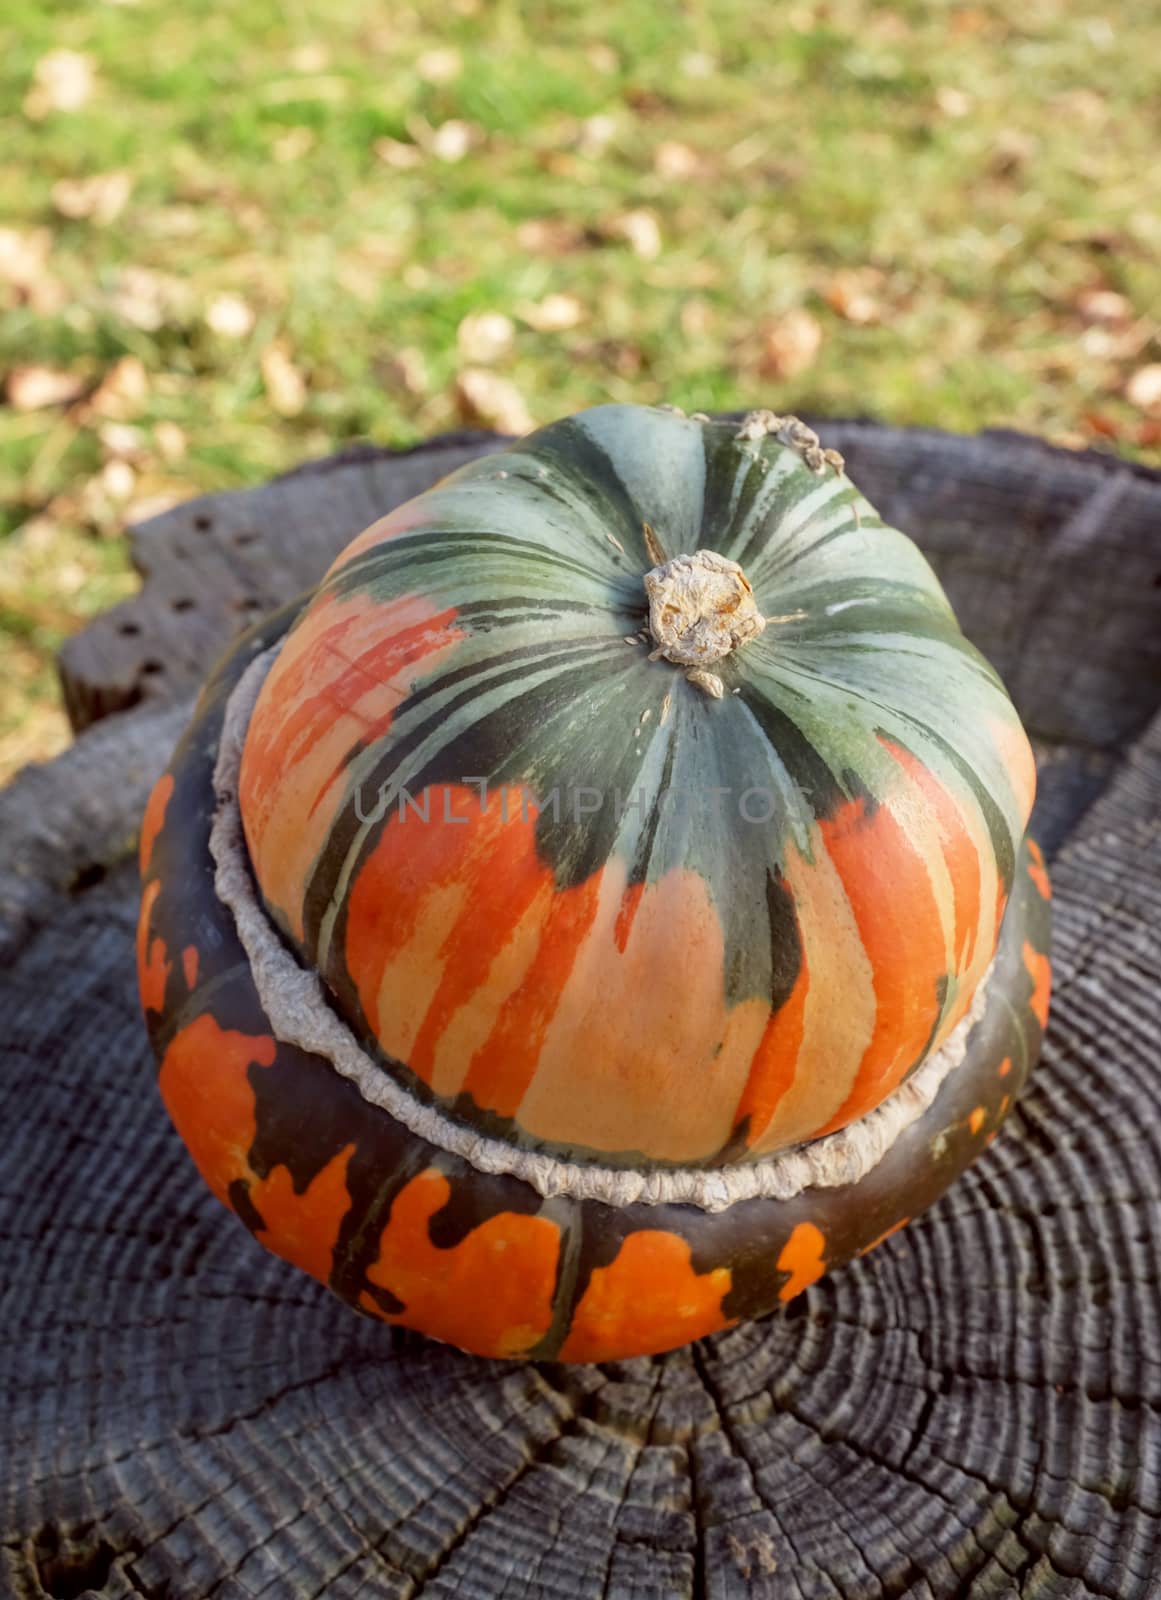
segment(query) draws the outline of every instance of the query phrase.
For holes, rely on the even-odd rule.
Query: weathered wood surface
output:
[[[6,1139],[0,1161],[0,1593],[20,1596],[313,1597],[381,1596],[880,1597],[1161,1596],[1161,478],[1009,438],[960,441],[851,424],[826,429],[872,498],[926,543],[971,631],[1003,668],[1043,755],[1041,815],[1055,859],[1057,985],[1044,1063],[996,1145],[938,1206],[859,1263],[810,1288],[784,1316],[657,1360],[588,1369],[486,1363],[355,1318],[317,1286],[258,1249],[203,1188],[162,1113],[138,1015],[132,973],[135,820],[186,711],[181,702],[248,594],[265,603],[303,586],[356,527],[446,469],[458,445],[405,459],[406,489],[383,453],[172,514],[137,537],[150,592],[70,650],[66,672],[80,720],[141,698],[158,702],[105,721],[50,767],[25,773],[0,799],[0,1079]],[[208,544],[239,526],[254,534],[245,562],[174,549],[190,519],[206,515]],[[163,664],[145,690],[113,636]]]

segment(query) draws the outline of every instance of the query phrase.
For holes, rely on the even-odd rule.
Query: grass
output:
[[[10,375],[0,438],[0,776],[66,740],[50,661],[64,634],[132,588],[123,525],[183,495],[251,483],[358,438],[403,444],[472,416],[499,424],[546,419],[610,397],[709,409],[758,403],[966,430],[1003,424],[1157,460],[1161,410],[1133,397],[1132,374],[1161,360],[1156,80],[1161,14],[1151,0],[1126,0],[1098,15],[1065,0],[877,4],[852,0],[756,7],[744,0],[684,5],[454,0],[444,6],[151,0],[74,4],[10,0],[0,38],[0,141],[5,151],[0,279],[0,372]],[[31,408],[10,374],[32,366],[84,380],[72,402]],[[63,50],[81,57],[75,109],[53,108],[44,60]],[[86,199],[75,180],[105,178]]]

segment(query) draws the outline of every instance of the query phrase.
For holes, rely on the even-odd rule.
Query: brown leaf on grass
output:
[[[1019,176],[1028,166],[1039,151],[1040,141],[1034,136],[1016,128],[1001,129],[997,135],[989,158],[988,169],[992,176],[999,179],[1010,179]]]
[[[694,79],[705,79],[713,76],[717,69],[717,64],[711,56],[701,51],[693,51],[682,55],[680,62],[680,69],[684,76]]]
[[[196,491],[192,484],[159,476],[145,474],[139,477],[124,512],[125,525],[130,527],[160,515],[193,496]]]
[[[387,386],[415,397],[423,397],[429,390],[429,379],[425,359],[421,350],[415,347],[406,347],[382,362],[376,364],[376,371]]]
[[[127,501],[132,494],[137,481],[137,475],[133,467],[128,461],[118,457],[114,457],[106,462],[99,475],[100,486],[112,501]]]
[[[126,356],[121,358],[109,369],[88,401],[87,411],[96,416],[120,419],[136,415],[147,396],[149,384],[147,372],[141,360],[135,356]]]
[[[376,140],[372,146],[375,156],[389,166],[397,170],[410,170],[422,164],[423,154],[417,144],[404,142],[385,136]]]
[[[26,232],[9,228],[0,229],[0,285],[7,285],[8,295],[0,294],[0,306],[7,300],[10,304],[26,306],[37,315],[52,315],[62,310],[69,299],[63,284],[51,274],[48,267],[53,239],[51,231],[44,227]]]
[[[457,328],[457,345],[461,353],[469,363],[486,365],[504,356],[511,348],[514,340],[515,330],[512,320],[501,312],[485,311],[466,315]]]
[[[98,437],[105,455],[110,458],[117,458],[131,461],[140,460],[146,453],[146,440],[141,428],[123,422],[107,421],[98,428]]]
[[[717,316],[711,304],[703,298],[693,297],[683,303],[680,314],[680,323],[683,334],[688,338],[694,339],[703,337],[710,333],[716,324]]]
[[[252,308],[237,294],[227,292],[215,296],[206,308],[205,321],[211,331],[223,338],[234,340],[245,338],[253,329],[255,318]]]
[[[51,248],[52,236],[49,229],[42,227],[26,233],[14,228],[0,228],[0,279],[23,289],[36,279],[45,269]]]
[[[580,124],[576,139],[576,147],[579,154],[590,159],[596,159],[602,156],[617,132],[618,125],[615,117],[606,113],[596,113],[584,119]]]
[[[324,46],[316,42],[310,42],[297,47],[290,53],[289,64],[294,71],[306,74],[314,74],[325,72],[330,63],[329,53]]]
[[[523,435],[533,430],[536,425],[515,385],[483,368],[467,368],[458,375],[455,385],[455,399],[460,416],[466,422],[483,424],[503,433]]]
[[[845,320],[861,326],[881,320],[881,307],[874,291],[882,285],[882,274],[873,268],[861,269],[843,269],[833,275],[823,294],[828,305]]]
[[[809,370],[817,358],[822,342],[822,328],[816,317],[805,308],[793,308],[766,324],[763,333],[761,371],[764,376],[781,379],[792,379]]]
[[[701,155],[690,146],[679,141],[667,140],[659,144],[654,151],[653,165],[658,177],[673,181],[686,181],[695,179],[704,173],[706,165]]]
[[[458,78],[462,70],[462,58],[459,51],[451,47],[436,47],[422,53],[416,63],[416,73],[423,82],[436,86],[449,84]]]
[[[1161,363],[1150,363],[1140,368],[1132,374],[1125,387],[1125,396],[1131,404],[1141,410],[1149,412],[1161,411]]]
[[[264,350],[260,359],[260,367],[267,398],[272,408],[278,415],[289,418],[299,415],[306,405],[306,387],[304,379],[292,360],[286,344],[277,340]]]
[[[52,203],[58,214],[70,220],[87,220],[98,226],[108,226],[121,214],[129,200],[134,182],[126,171],[113,171],[76,179],[62,179],[53,185],[51,192]]]
[[[158,332],[163,326],[179,324],[185,320],[190,302],[190,289],[182,280],[135,265],[122,269],[109,300],[110,309],[122,320],[143,332]]]
[[[967,37],[977,33],[990,30],[993,26],[994,20],[990,14],[981,8],[972,6],[960,6],[953,9],[950,20],[950,31],[953,36]]]
[[[164,460],[170,463],[178,461],[186,455],[187,441],[185,433],[179,425],[169,420],[162,420],[153,427],[153,436],[157,449]]]
[[[271,148],[275,161],[281,164],[289,164],[300,159],[312,150],[316,142],[316,135],[313,129],[303,125],[290,128],[272,141]]]
[[[1090,434],[1117,441],[1122,435],[1123,431],[1119,420],[1106,413],[1090,411],[1083,414],[1082,420]]]
[[[439,161],[454,165],[464,158],[473,147],[482,140],[482,131],[461,119],[452,119],[437,126],[430,136],[430,151]]]
[[[608,238],[622,241],[628,244],[633,253],[645,260],[654,260],[660,255],[662,248],[661,232],[655,214],[646,208],[635,208],[608,219],[603,225],[602,230]]]
[[[67,49],[58,49],[48,53],[37,62],[33,72],[33,81],[23,101],[23,112],[32,120],[41,121],[53,112],[69,113],[81,109],[91,97],[95,84],[95,73],[92,59],[82,53]]]
[[[554,333],[567,331],[580,325],[585,319],[586,313],[582,302],[574,295],[567,293],[551,293],[538,302],[526,302],[517,308],[517,314],[528,326],[541,333]]]
[[[585,231],[579,224],[562,218],[528,219],[518,226],[516,232],[517,242],[521,248],[532,254],[551,257],[564,256],[582,248],[585,242]]]
[[[598,43],[589,47],[586,53],[586,58],[595,71],[607,77],[616,74],[620,67],[620,58],[615,50],[606,44]]]
[[[1089,288],[1080,293],[1075,301],[1076,308],[1085,322],[1095,325],[1118,326],[1131,321],[1133,314],[1132,304],[1123,294],[1104,288]]]
[[[961,119],[969,116],[974,108],[974,99],[970,94],[954,86],[942,86],[936,90],[935,97],[936,107],[943,115],[953,119]]]
[[[72,403],[82,395],[86,387],[86,379],[74,373],[37,364],[14,367],[8,374],[5,385],[5,397],[8,405],[19,412],[29,412]]]

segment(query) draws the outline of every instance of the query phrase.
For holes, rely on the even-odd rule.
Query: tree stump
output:
[[[851,422],[822,425],[872,502],[927,549],[968,632],[1000,669],[1034,738],[1042,769],[1038,821],[1056,884],[1055,996],[1043,1062],[997,1142],[939,1204],[863,1260],[816,1283],[781,1315],[663,1357],[598,1367],[490,1363],[353,1316],[319,1286],[258,1248],[205,1190],[161,1109],[137,1004],[133,968],[137,819],[210,661],[236,628],[312,582],[350,535],[495,440],[458,434],[403,456],[367,449],[309,467],[262,489],[191,502],[137,531],[134,547],[146,588],[68,644],[61,670],[76,726],[98,722],[52,765],[27,771],[0,799],[0,1005],[6,1138],[0,1192],[5,1257],[0,1442],[0,1591],[16,1596],[315,1597],[820,1597],[1161,1596],[1161,474],[1005,434],[962,439]]]

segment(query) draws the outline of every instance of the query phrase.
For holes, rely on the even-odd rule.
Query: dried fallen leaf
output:
[[[716,64],[713,58],[704,52],[696,51],[683,55],[680,62],[680,69],[686,77],[697,79],[704,79],[712,76],[716,70]]]
[[[118,360],[107,372],[89,400],[87,410],[97,416],[112,418],[125,418],[136,414],[148,394],[148,376],[142,360],[135,356],[125,356]]]
[[[453,119],[439,125],[431,134],[430,145],[432,154],[445,163],[452,164],[459,162],[479,139],[480,133],[474,126],[462,120]]]
[[[970,114],[974,106],[974,99],[969,93],[952,86],[942,86],[936,90],[935,97],[936,106],[944,115],[954,119],[964,118]]]
[[[459,412],[464,421],[480,423],[504,433],[522,435],[534,430],[535,423],[515,385],[483,368],[467,368],[456,378],[455,397]]]
[[[662,242],[659,226],[655,214],[644,208],[638,208],[623,213],[609,220],[605,226],[605,231],[608,237],[622,240],[627,243],[635,254],[646,260],[654,260],[661,254]]]
[[[456,81],[462,70],[462,59],[458,50],[450,47],[438,47],[426,51],[419,56],[416,65],[417,76],[423,81],[432,85],[443,85]]]
[[[106,462],[99,475],[99,481],[102,488],[112,501],[126,501],[133,492],[137,479],[136,473],[128,461],[115,457]]]
[[[997,134],[989,160],[989,170],[995,178],[1012,178],[1018,176],[1028,166],[1039,151],[1040,143],[1036,137],[1016,128],[1004,128]]]
[[[140,428],[123,422],[109,421],[102,424],[98,430],[98,436],[103,449],[107,456],[129,460],[139,459],[145,452],[145,437]]]
[[[617,133],[617,121],[613,116],[605,113],[597,113],[588,117],[581,123],[576,142],[578,152],[589,159],[599,159]]]
[[[295,71],[306,74],[323,73],[329,65],[330,59],[328,51],[320,44],[316,42],[302,45],[292,51],[289,58],[290,67]]]
[[[704,164],[700,155],[690,146],[678,141],[663,141],[654,150],[654,171],[663,179],[677,181],[689,180],[697,177],[702,173]]]
[[[1082,419],[1090,434],[1113,440],[1119,439],[1123,431],[1119,421],[1106,413],[1091,411],[1084,413]]]
[[[13,368],[8,374],[5,385],[6,401],[13,409],[22,412],[29,412],[72,403],[83,393],[86,386],[85,380],[77,374],[41,365],[31,364]]]
[[[712,330],[716,322],[716,314],[709,302],[699,297],[694,297],[684,302],[680,315],[680,323],[683,334],[688,338],[694,339],[704,337]]]
[[[99,226],[107,226],[122,213],[131,195],[133,183],[129,173],[122,171],[114,171],[77,179],[62,179],[53,185],[51,192],[52,203],[58,214],[71,220],[88,220]]]
[[[42,120],[53,112],[73,112],[82,108],[91,97],[96,82],[92,58],[74,50],[60,49],[48,53],[37,62],[33,74],[33,82],[24,99],[23,110],[31,120]]]
[[[185,456],[187,447],[186,435],[179,425],[169,420],[162,420],[153,427],[153,436],[157,449],[164,460],[171,463],[180,460]]]
[[[1116,325],[1123,324],[1131,320],[1133,313],[1131,302],[1123,295],[1113,290],[1094,288],[1081,292],[1076,301],[1076,308],[1084,320],[1091,324]]]
[[[289,164],[300,159],[311,151],[316,142],[316,135],[313,129],[306,126],[294,126],[273,140],[271,148],[274,159],[280,164]]]
[[[273,410],[281,416],[290,418],[299,415],[306,404],[306,386],[302,375],[294,364],[284,343],[276,342],[265,348],[260,360],[260,366],[267,397]]]
[[[189,297],[189,287],[180,280],[133,264],[122,270],[109,301],[110,307],[119,318],[142,331],[155,332],[167,324],[183,321]]]
[[[48,269],[53,236],[49,228],[38,228],[29,232],[5,228],[0,230],[0,286],[7,286],[7,295],[0,293],[0,307],[7,301],[12,304],[26,306],[36,315],[45,316],[60,313],[69,302],[70,297],[65,287]]]
[[[582,247],[585,241],[585,233],[580,225],[561,218],[530,219],[520,224],[516,231],[517,241],[521,248],[533,254],[552,257],[566,255]]]
[[[1161,410],[1161,363],[1151,363],[1138,369],[1130,378],[1125,388],[1125,395],[1131,404],[1144,411]]]
[[[792,379],[807,371],[815,362],[822,344],[822,328],[816,317],[805,308],[794,308],[768,323],[764,331],[761,369],[764,376],[782,379]]]
[[[616,51],[607,45],[598,43],[590,46],[586,53],[588,61],[594,70],[606,76],[614,75],[620,68],[620,59]]]
[[[515,330],[512,319],[500,312],[486,311],[467,315],[460,323],[457,332],[457,345],[462,355],[473,364],[489,364],[510,351],[514,338]]]
[[[161,477],[142,476],[138,480],[124,515],[126,526],[132,526],[160,515],[193,496],[196,491],[190,484]]]
[[[538,302],[525,303],[518,308],[518,314],[523,321],[537,332],[548,333],[563,332],[578,326],[585,320],[585,307],[576,296],[568,293],[551,293]]]
[[[379,368],[383,381],[391,387],[417,397],[425,395],[428,391],[429,381],[425,359],[421,350],[414,347],[405,347],[381,364]]]
[[[206,310],[205,321],[212,332],[224,338],[234,340],[245,338],[253,329],[255,318],[253,310],[241,297],[233,293],[221,293],[212,300]]]
[[[422,151],[416,144],[403,142],[389,137],[381,137],[373,143],[373,151],[377,158],[389,166],[399,170],[413,169],[421,164],[423,159]]]
[[[39,228],[26,233],[13,228],[1,228],[0,233],[0,279],[23,289],[27,287],[44,271],[51,247],[52,236],[48,228]]]
[[[825,291],[826,302],[835,312],[846,320],[858,325],[864,325],[880,321],[881,307],[873,291],[882,281],[882,275],[873,269],[844,269],[834,274]]]

